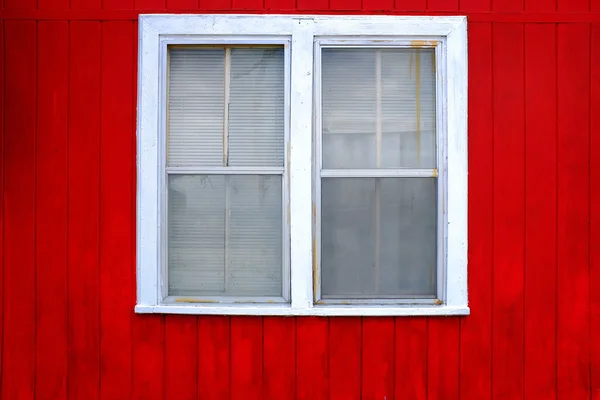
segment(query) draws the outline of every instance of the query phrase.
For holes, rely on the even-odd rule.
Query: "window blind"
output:
[[[282,296],[283,238],[283,174],[235,174],[235,168],[284,167],[284,56],[282,47],[228,48],[193,48],[179,47],[170,50],[168,129],[168,167],[195,167],[199,173],[182,175],[168,173],[168,294],[174,296]],[[206,167],[221,167],[232,171],[227,174],[202,173]]]

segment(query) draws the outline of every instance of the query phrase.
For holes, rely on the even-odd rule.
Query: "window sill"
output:
[[[214,305],[175,304],[173,305],[135,305],[135,312],[139,314],[180,314],[203,315],[245,315],[268,316],[439,316],[470,315],[470,310],[468,306],[448,306],[444,305],[436,306],[336,306],[319,306],[303,308],[293,308],[288,305],[236,305],[232,306]]]

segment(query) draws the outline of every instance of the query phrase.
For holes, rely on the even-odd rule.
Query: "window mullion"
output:
[[[301,309],[312,307],[313,303],[313,276],[312,271],[313,259],[312,223],[313,219],[311,199],[312,185],[312,170],[311,165],[312,147],[313,71],[313,21],[308,19],[294,21],[292,36],[291,66],[293,65],[291,76],[290,117],[290,164],[289,168],[290,178],[290,241],[291,275],[291,298],[292,308]]]
[[[376,167],[381,169],[382,157],[382,133],[383,129],[382,124],[382,56],[381,51],[379,48],[376,52],[376,140]],[[375,178],[375,212],[376,216],[375,227],[375,292],[379,293],[380,288],[381,240],[381,178]]]

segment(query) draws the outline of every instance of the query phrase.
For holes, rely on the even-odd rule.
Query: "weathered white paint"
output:
[[[213,315],[256,315],[279,316],[412,316],[419,315],[436,316],[469,315],[470,311],[468,307],[442,306],[429,306],[399,305],[389,306],[375,305],[371,306],[367,305],[337,306],[328,305],[311,307],[292,307],[288,305],[259,305],[255,304],[241,305],[185,304],[175,304],[171,305],[139,305],[135,306],[135,312],[147,314],[155,313],[174,314]]]
[[[158,15],[140,15],[140,25],[137,148],[138,181],[137,196],[137,274],[138,292],[136,313],[149,313],[251,315],[365,315],[465,315],[469,313],[467,298],[467,69],[466,17],[333,16],[255,15]],[[313,305],[313,206],[312,201],[313,179],[313,75],[315,38],[323,44],[329,39],[338,43],[348,40],[364,46],[398,46],[435,47],[438,58],[438,93],[444,93],[444,107],[438,111],[438,120],[445,132],[439,175],[445,194],[440,206],[448,220],[442,220],[446,234],[439,245],[445,249],[445,266],[440,272],[443,283],[439,296],[442,301],[440,305],[389,304]],[[289,140],[286,152],[285,184],[289,187],[289,261],[291,265],[291,304],[217,304],[185,302],[164,302],[160,287],[165,284],[160,236],[160,213],[163,189],[164,155],[160,154],[161,137],[164,131],[164,95],[160,89],[164,70],[159,63],[162,47],[168,43],[194,44],[273,43],[275,37],[283,44],[291,40],[291,74],[285,76],[291,83],[289,102]],[[421,170],[410,173],[417,175],[439,174],[437,170]]]

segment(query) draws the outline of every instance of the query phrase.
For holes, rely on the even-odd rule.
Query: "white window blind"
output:
[[[245,296],[282,297],[283,234],[284,92],[284,58],[283,47],[266,47],[175,47],[170,49],[168,95],[168,138],[167,142],[168,202],[167,224],[168,290],[168,296]]]
[[[321,192],[321,299],[351,299],[436,298],[437,273],[437,179],[433,177],[377,177],[377,171],[429,169],[433,171],[437,166],[435,119],[435,57],[433,49],[322,48],[322,165]]]

